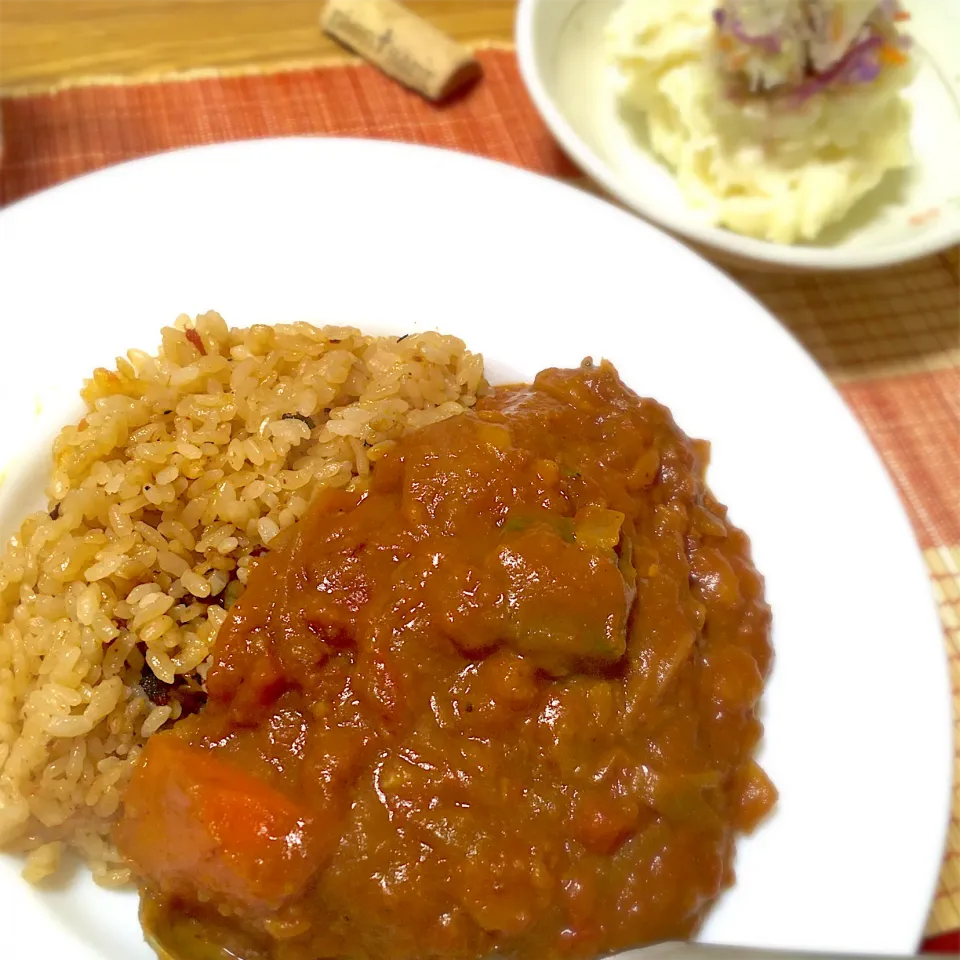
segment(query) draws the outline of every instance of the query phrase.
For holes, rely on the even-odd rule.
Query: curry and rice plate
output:
[[[101,885],[139,884],[143,933],[164,960],[444,960],[584,958],[694,933],[717,895],[732,884],[735,840],[769,813],[777,792],[752,756],[763,731],[756,710],[771,663],[770,613],[747,540],[706,486],[708,446],[683,434],[666,408],[629,390],[609,362],[541,371],[530,385],[488,388],[481,359],[455,338],[429,333],[396,338],[301,324],[233,330],[211,313],[164,330],[157,357],[133,351],[84,386],[85,417],[57,438],[47,511],[28,517],[0,560],[0,847],[26,853],[25,877],[34,883],[54,874],[66,849],[80,853]]]

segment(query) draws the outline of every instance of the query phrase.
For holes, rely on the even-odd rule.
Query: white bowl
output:
[[[620,0],[520,0],[516,29],[516,44],[522,78],[547,125],[571,158],[608,193],[644,217],[726,259],[789,269],[842,269],[873,268],[918,258],[960,242],[960,3],[950,0],[907,0],[913,18],[909,26],[921,68],[907,93],[914,110],[912,134],[915,163],[908,172],[890,175],[840,223],[828,229],[817,244],[784,246],[744,236],[714,225],[686,203],[670,171],[644,147],[620,116],[603,42],[604,26]]]

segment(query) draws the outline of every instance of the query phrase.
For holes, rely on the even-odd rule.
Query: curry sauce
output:
[[[707,445],[687,439],[663,406],[629,392],[608,363],[574,370],[544,370],[531,386],[501,388],[468,413],[409,434],[377,463],[366,490],[326,492],[258,561],[218,638],[205,709],[149,741],[128,792],[116,839],[140,878],[145,930],[175,960],[237,957],[246,960],[476,960],[496,954],[533,960],[601,955],[650,941],[692,935],[714,898],[732,883],[735,835],[753,828],[775,802],[775,789],[751,757],[763,730],[755,712],[771,664],[770,615],[746,540],[705,486]]]

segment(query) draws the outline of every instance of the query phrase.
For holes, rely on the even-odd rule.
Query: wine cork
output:
[[[479,76],[482,68],[469,51],[394,0],[329,0],[321,16],[320,24],[323,30],[398,81],[433,101],[441,101]]]

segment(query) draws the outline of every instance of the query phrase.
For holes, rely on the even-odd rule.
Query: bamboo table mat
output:
[[[573,181],[579,174],[554,143],[525,94],[510,45],[473,36],[485,77],[470,93],[449,105],[437,108],[404,91],[367,66],[332,56],[320,65],[273,64],[161,75],[146,79],[87,77],[53,85],[40,69],[30,84],[6,88],[2,109],[4,152],[0,174],[0,203],[9,203],[75,176],[121,161],[179,147],[247,138],[307,134],[395,139],[470,152]],[[955,713],[960,716],[960,429],[960,370],[958,250],[872,274],[844,273],[782,276],[741,269],[730,271],[787,326],[820,363],[863,424],[881,454],[899,490],[927,562],[942,620],[954,691]],[[960,766],[955,775],[954,810],[939,887],[927,927],[929,949],[956,949],[960,943],[951,932],[960,927]]]

